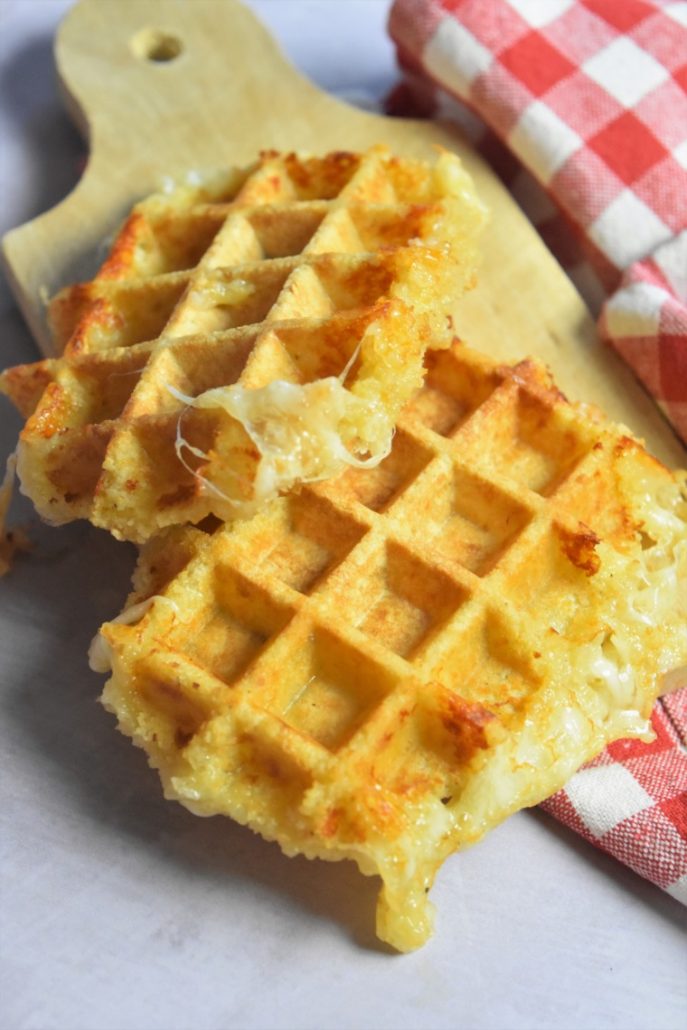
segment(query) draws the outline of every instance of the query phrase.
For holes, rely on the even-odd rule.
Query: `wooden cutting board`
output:
[[[164,175],[250,162],[261,148],[300,149],[321,153],[333,149],[358,149],[382,141],[402,155],[429,156],[437,143],[460,153],[491,211],[479,287],[453,312],[457,330],[469,344],[511,361],[532,354],[548,363],[568,396],[594,401],[645,439],[654,452],[671,466],[685,463],[686,454],[654,405],[619,359],[598,341],[592,320],[578,294],[502,185],[453,128],[428,123],[387,118],[359,111],[321,92],[291,66],[254,15],[235,0],[83,0],[72,8],[59,29],[56,45],[58,75],[68,109],[90,142],[90,159],[78,187],[57,207],[5,236],[3,245],[10,281],[27,320],[44,354],[52,352],[44,318],[44,299],[65,284],[90,277],[103,255],[102,246],[135,201],[155,189]]]

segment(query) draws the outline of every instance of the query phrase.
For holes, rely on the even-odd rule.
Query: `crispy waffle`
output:
[[[60,357],[6,371],[0,384],[28,419],[17,451],[21,486],[44,517],[55,524],[83,517],[123,538],[141,542],[166,525],[199,521],[211,513],[225,520],[250,514],[266,499],[298,482],[324,478],[350,464],[373,463],[387,453],[396,416],[421,380],[424,348],[450,344],[447,312],[457,296],[473,282],[476,239],[485,213],[457,156],[442,152],[434,165],[396,158],[380,147],[363,154],[335,153],[319,159],[265,152],[253,167],[148,198],[134,209],[95,280],[65,290],[51,303],[51,321]]]
[[[13,495],[16,467],[16,458],[14,452],[8,458],[3,479],[0,483],[0,578],[10,571],[16,552],[29,550],[29,542],[25,532],[20,529],[8,529],[6,522]]]
[[[504,368],[457,344],[449,350],[427,352],[425,384],[400,415],[390,455],[375,469],[348,469],[338,477],[278,498],[252,519],[208,532],[193,528],[167,530],[144,548],[127,610],[94,641],[92,665],[113,671],[102,699],[161,774],[166,795],[203,814],[224,813],[278,842],[286,853],[331,859],[350,858],[383,880],[377,919],[378,936],[404,951],[426,940],[432,920],[427,894],[440,863],[454,850],[472,844],[507,815],[550,795],[610,740],[634,735],[650,739],[648,717],[663,673],[687,661],[687,499],[683,481],[647,454],[639,442],[588,407],[566,403],[543,368],[530,361]]]

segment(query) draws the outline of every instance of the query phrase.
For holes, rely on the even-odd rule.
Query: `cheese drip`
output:
[[[220,408],[241,424],[260,454],[260,458],[250,498],[246,500],[230,496],[206,476],[190,467],[183,456],[184,449],[204,460],[210,460],[210,455],[184,440],[181,417],[177,426],[176,451],[181,461],[203,485],[203,489],[229,503],[239,516],[250,515],[265,501],[299,483],[319,481],[337,474],[347,466],[364,469],[378,465],[390,452],[393,433],[380,398],[373,395],[363,398],[346,389],[344,381],[356,357],[356,352],[340,375],[327,377],[303,385],[278,379],[254,390],[235,385],[211,389],[193,398],[168,385],[171,394],[188,406],[200,409]]]

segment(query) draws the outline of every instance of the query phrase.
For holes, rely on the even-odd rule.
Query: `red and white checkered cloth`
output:
[[[685,730],[687,726],[687,688],[657,703],[652,714],[652,723],[656,738],[650,745],[636,740],[620,740],[609,746],[594,760],[574,775],[565,788],[542,804],[544,809],[601,849],[607,852],[687,905],[687,755],[685,751]]]
[[[392,113],[438,113],[456,116],[474,143],[504,180],[596,313],[605,300],[599,324],[602,336],[610,341],[648,389],[683,439],[687,442],[687,3],[664,0],[395,0],[388,25],[409,80],[392,98]]]
[[[687,4],[655,0],[394,0],[389,25],[407,81],[389,98],[391,113],[452,116],[503,179],[595,312],[601,309],[600,330],[627,361],[686,441],[687,425]],[[596,845],[687,904],[687,687],[658,701],[652,716],[655,742],[619,741],[609,747],[542,807]]]

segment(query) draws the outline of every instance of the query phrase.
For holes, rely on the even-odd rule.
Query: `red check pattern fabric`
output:
[[[683,689],[655,706],[651,719],[656,739],[650,745],[634,740],[620,740],[611,745],[575,775],[564,788],[542,805],[545,810],[596,846],[610,854],[687,905],[687,753],[684,745],[687,726],[687,690]]]
[[[406,78],[389,100],[390,113],[453,117],[501,177],[599,318],[600,333],[620,352],[687,442],[687,4],[653,0],[394,0],[389,25]],[[610,746],[542,807],[598,847],[687,904],[687,686],[681,689],[659,700],[652,715],[655,742],[620,741]]]
[[[600,331],[629,364],[683,439],[687,442],[687,4],[665,0],[395,0],[388,24],[408,79],[390,100],[391,113],[453,115],[505,182],[596,314],[601,309]]]

